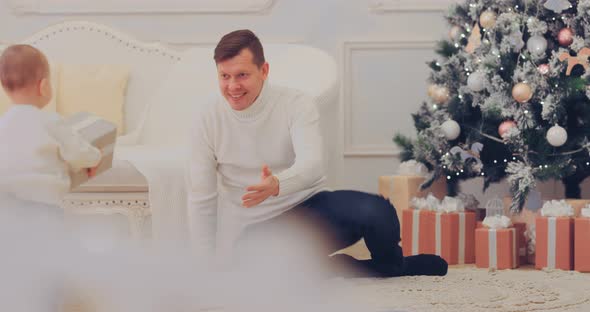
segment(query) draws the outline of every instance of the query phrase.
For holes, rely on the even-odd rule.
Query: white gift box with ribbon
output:
[[[100,150],[102,154],[101,161],[96,171],[97,175],[111,168],[112,166],[113,155],[116,138],[116,125],[97,116],[87,112],[80,112],[69,117],[64,121],[69,125],[88,142]],[[75,188],[81,184],[85,183],[89,178],[85,169],[77,172],[70,171],[71,183],[71,189]]]

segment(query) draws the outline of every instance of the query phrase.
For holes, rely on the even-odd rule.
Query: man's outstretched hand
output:
[[[262,169],[261,180],[260,184],[253,185],[246,188],[247,193],[242,197],[242,205],[247,208],[253,207],[261,203],[269,197],[271,196],[275,196],[279,194],[279,182],[277,178],[273,176],[271,171],[267,165],[263,165]]]

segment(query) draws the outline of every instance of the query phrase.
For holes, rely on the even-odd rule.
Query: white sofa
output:
[[[68,21],[47,27],[24,41],[37,47],[47,54],[51,62],[74,64],[122,64],[130,67],[130,74],[124,106],[124,119],[128,132],[119,138],[115,150],[114,168],[68,194],[63,207],[73,214],[92,214],[122,215],[127,218],[131,235],[142,238],[156,224],[162,227],[179,226],[176,235],[183,235],[186,229],[186,205],[182,206],[184,194],[181,187],[188,130],[191,120],[191,109],[217,92],[215,67],[212,56],[214,47],[206,45],[180,50],[175,50],[158,43],[142,42],[106,26],[83,21]],[[272,43],[264,44],[267,59],[270,64],[270,82],[301,89],[314,97],[322,112],[337,112],[338,81],[337,68],[334,59],[323,51],[305,45]],[[323,122],[324,136],[333,136],[335,129],[326,129],[325,125],[334,124]],[[328,143],[325,149],[328,156],[335,146]]]

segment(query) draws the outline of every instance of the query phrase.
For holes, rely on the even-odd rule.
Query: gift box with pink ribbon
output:
[[[552,200],[544,204],[541,210],[541,216],[536,218],[536,245],[535,268],[540,269],[546,268],[551,269],[572,270],[574,259],[574,208],[564,200]]]
[[[476,267],[480,268],[503,269],[512,269],[519,266],[518,250],[517,231],[512,225],[510,218],[503,214],[502,199],[496,198],[486,204],[486,217],[482,223],[482,227],[475,230],[476,252]]]
[[[441,203],[433,196],[429,195],[425,198],[416,198],[412,200],[412,209],[407,209],[402,212],[405,225],[402,232],[402,248],[405,256],[425,253],[438,255],[445,259],[449,264],[458,264],[475,263],[475,241],[474,237],[476,220],[476,214],[472,211],[466,211],[462,201],[456,198],[445,197]]]
[[[590,204],[581,209],[580,217],[575,219],[575,223],[574,226],[575,230],[574,239],[574,270],[581,272],[590,272],[590,248],[588,248],[590,245]]]

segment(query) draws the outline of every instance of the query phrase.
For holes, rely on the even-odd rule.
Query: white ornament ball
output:
[[[527,42],[527,49],[531,54],[537,56],[543,56],[547,48],[547,41],[544,37],[539,35],[535,35],[535,36],[530,37]]]
[[[546,135],[547,140],[552,146],[557,147],[561,146],[566,143],[568,135],[567,136],[567,131],[562,127],[558,125],[555,125],[549,129]]]
[[[496,21],[496,13],[490,10],[487,10],[482,13],[479,20],[480,24],[483,28],[489,29],[493,27],[495,25]]]
[[[449,38],[454,41],[459,41],[461,37],[462,32],[462,28],[458,26],[454,25],[449,31]]]
[[[460,127],[458,123],[456,121],[452,120],[447,120],[441,125],[441,129],[443,132],[447,140],[454,140],[459,137],[460,133]]]
[[[484,90],[484,74],[481,72],[477,71],[468,76],[467,85],[472,91],[477,92]]]

